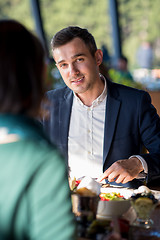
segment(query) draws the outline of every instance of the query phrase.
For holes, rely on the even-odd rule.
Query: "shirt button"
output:
[[[88,134],[89,133],[92,131],[88,130]]]
[[[89,156],[91,153],[89,150],[88,152]]]

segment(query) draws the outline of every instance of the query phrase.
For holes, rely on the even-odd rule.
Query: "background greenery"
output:
[[[78,25],[87,28],[95,37],[98,47],[101,48],[103,44],[106,46],[111,57],[113,54],[113,48],[111,32],[112,31],[109,12],[109,1],[107,0],[40,0],[40,4],[41,6],[43,23],[49,49],[50,49],[50,41],[53,35],[60,29],[69,25]],[[128,57],[130,71],[137,67],[135,58],[136,52],[142,41],[144,40],[151,41],[155,55],[154,62],[154,67],[160,67],[160,36],[159,32],[160,20],[159,8],[160,0],[118,0],[120,20],[120,24],[122,43],[122,51],[124,55]],[[30,30],[35,31],[35,24],[31,9],[31,0],[0,0],[0,18],[13,18],[18,20],[28,27]],[[49,74],[51,69],[53,66],[49,70]],[[52,78],[52,73],[50,77]]]

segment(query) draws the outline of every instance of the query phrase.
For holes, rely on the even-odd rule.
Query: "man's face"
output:
[[[102,60],[102,55],[101,50],[97,50],[95,54],[95,57],[92,56],[89,50],[83,41],[79,38],[74,38],[74,39],[66,44],[54,49],[53,54],[56,64],[64,81],[66,85],[76,93],[78,94],[82,94],[87,92],[91,90],[92,91],[95,86],[95,83],[98,81],[99,77],[99,65],[101,64]]]

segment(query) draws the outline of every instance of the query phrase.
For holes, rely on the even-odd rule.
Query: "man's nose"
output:
[[[79,72],[78,68],[75,66],[77,65],[71,64],[69,70],[71,77],[73,75],[77,75]]]

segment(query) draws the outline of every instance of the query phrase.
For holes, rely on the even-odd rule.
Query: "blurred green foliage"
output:
[[[144,86],[140,83],[134,81],[129,78],[125,77],[118,71],[114,69],[109,69],[108,72],[110,78],[113,82],[125,85],[131,87],[139,89],[144,89]]]

